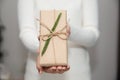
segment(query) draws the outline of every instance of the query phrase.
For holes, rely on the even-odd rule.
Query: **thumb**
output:
[[[42,65],[41,67],[40,64],[40,56],[37,57],[36,66],[37,68],[39,73],[41,74],[43,71]]]
[[[40,52],[40,50],[38,48],[37,51],[38,55]]]
[[[70,33],[71,35],[71,30],[69,25],[68,24],[66,29],[67,31],[67,35],[69,38]]]

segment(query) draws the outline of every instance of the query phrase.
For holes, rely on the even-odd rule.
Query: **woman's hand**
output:
[[[60,74],[64,73],[64,72],[69,70],[71,68],[67,65],[68,66],[54,66],[44,67],[40,66],[40,56],[38,56],[37,59],[37,61],[36,65],[37,69],[40,74],[43,72],[52,73],[60,73]]]
[[[37,59],[36,66],[38,70],[38,71],[41,75],[42,72],[53,73],[60,73],[60,74],[64,73],[64,72],[69,70],[70,68],[70,66],[68,65],[65,66],[65,65],[60,66],[62,65],[54,66],[44,67],[40,66],[40,57],[38,55]],[[67,34],[68,38],[70,34],[70,27],[71,26],[67,25]],[[38,39],[40,40],[39,36]],[[39,54],[39,49],[38,52]]]
[[[51,66],[46,68],[48,69],[45,69],[45,72],[50,73],[60,73],[60,74],[64,73],[64,72],[69,70],[70,68],[68,65],[66,66]]]
[[[67,36],[69,37],[71,33],[70,27],[67,23]]]

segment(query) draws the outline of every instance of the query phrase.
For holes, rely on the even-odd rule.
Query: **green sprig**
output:
[[[58,24],[61,17],[62,13],[59,13],[59,14],[52,28],[52,32],[54,32]],[[43,56],[47,49],[50,41],[51,39],[52,38],[48,38],[46,41],[42,51],[42,56]],[[50,33],[51,33],[51,32],[50,31]],[[49,37],[49,36],[48,35],[48,37]]]

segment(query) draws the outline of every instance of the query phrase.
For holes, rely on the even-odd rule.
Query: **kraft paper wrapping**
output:
[[[45,45],[45,41],[40,38],[40,64],[41,66],[45,66],[60,65],[67,65],[68,63],[68,54],[67,43],[67,39],[65,40],[61,39],[57,36],[53,36],[55,37],[52,37],[50,41],[47,49],[44,55],[41,54],[44,46]],[[58,31],[62,29],[67,23],[67,11],[65,10],[41,10],[40,13],[40,22],[43,22],[47,27],[48,25],[49,29],[52,29],[53,25],[54,25],[55,21],[61,11],[62,14],[58,24],[55,30],[56,31]],[[40,35],[43,35],[51,33],[42,25],[40,25]],[[65,29],[61,32],[66,32],[66,27]],[[66,35],[60,35],[59,33],[59,36],[63,37]]]

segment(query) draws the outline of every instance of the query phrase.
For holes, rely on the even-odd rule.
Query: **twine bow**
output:
[[[64,40],[68,39],[67,38],[67,32],[62,32],[67,26],[67,24],[60,30],[56,32],[49,29],[48,26],[41,22],[40,21],[40,25],[41,25],[47,29],[50,33],[49,34],[41,35],[40,34],[39,39],[41,37],[43,41],[49,40],[48,39],[56,36],[61,39]],[[65,37],[61,37],[60,35],[65,35]]]

